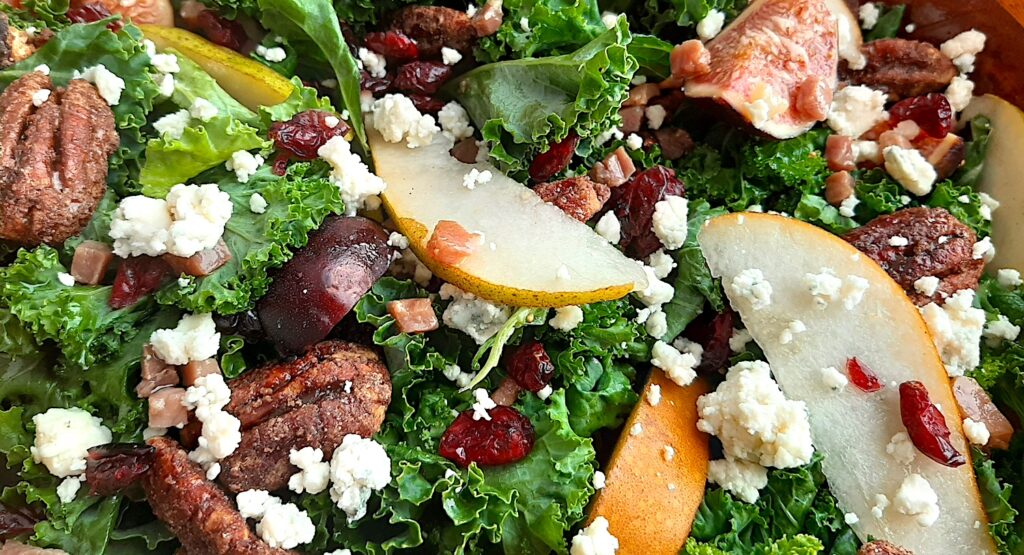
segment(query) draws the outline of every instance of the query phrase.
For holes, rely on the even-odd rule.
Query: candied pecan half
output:
[[[922,306],[934,301],[942,303],[944,298],[962,289],[976,289],[984,267],[984,261],[973,259],[973,246],[977,239],[975,233],[944,209],[919,207],[905,209],[889,215],[879,217],[846,234],[844,238],[880,265],[904,289],[915,304]],[[941,281],[934,295],[928,296],[917,291],[914,286],[917,279],[932,275]],[[907,239],[905,246],[893,246],[889,242],[894,236]]]
[[[889,542],[880,540],[870,542],[864,545],[858,550],[857,555],[914,555],[911,551],[898,547]]]
[[[49,77],[37,72],[31,72],[18,79],[0,95],[0,230],[0,238],[24,245],[58,244],[81,231],[91,218],[106,188],[108,160],[119,145],[112,112],[92,85],[82,80],[72,80],[65,89],[53,89]],[[43,90],[52,91],[42,103],[32,97]]]
[[[589,177],[579,176],[555,182],[545,183],[536,186],[534,190],[544,202],[550,203],[564,211],[569,216],[582,222],[586,222],[598,212],[599,212],[610,197],[610,188],[606,185],[594,182]]]
[[[392,394],[388,370],[375,352],[365,346],[339,341],[328,341],[316,345],[306,355],[294,360],[272,364],[250,372],[231,382],[232,399],[225,409],[242,421],[242,441],[235,453],[221,461],[222,471],[218,480],[230,491],[236,493],[250,489],[278,490],[286,486],[289,478],[296,470],[289,461],[290,450],[310,446],[331,454],[348,433],[369,437],[379,430]]]
[[[155,448],[151,468],[142,480],[142,485],[154,513],[178,538],[187,553],[221,555],[282,555],[294,552],[269,547],[253,533],[226,494],[215,484],[207,479],[201,467],[188,459],[187,454],[174,440],[164,437],[150,439],[149,445]]]
[[[438,55],[442,47],[448,47],[463,52],[468,52],[477,36],[469,17],[465,12],[446,7],[413,5],[399,10],[393,17],[390,28],[401,32],[415,40],[420,53],[423,57],[433,57]]]
[[[876,40],[865,44],[862,49],[868,64],[861,70],[845,70],[843,77],[856,84],[862,84],[887,92],[892,100],[922,95],[929,92],[942,91],[958,73],[955,65],[934,46],[925,42],[893,38]]]

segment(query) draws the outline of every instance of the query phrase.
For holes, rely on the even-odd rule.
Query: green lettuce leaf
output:
[[[888,5],[880,4],[876,4],[881,12],[875,26],[865,34],[864,41],[867,42],[887,38],[895,38],[901,29],[903,17],[907,6],[903,4]]]
[[[627,14],[632,30],[658,36],[674,36],[677,43],[696,36],[695,29],[697,23],[713,9],[724,12],[728,21],[732,20],[748,3],[743,0],[609,0],[601,2],[602,9],[614,12]]]
[[[260,122],[256,114],[237,101],[221,87],[212,76],[190,59],[172,48],[168,48],[163,52],[175,55],[178,61],[180,71],[174,75],[175,79],[175,90],[171,98],[172,102],[182,109],[189,109],[197,98],[202,98],[209,102],[217,108],[220,116],[227,116],[249,125],[256,125]]]
[[[638,61],[639,67],[638,73],[646,76],[651,80],[665,80],[671,75],[670,56],[673,44],[654,36],[634,34],[633,39],[629,46],[629,53]]]
[[[617,120],[619,106],[628,94],[629,83],[638,66],[627,50],[631,37],[624,20],[620,20],[615,28],[608,30],[575,52],[559,56],[499,62],[478,67],[448,85],[448,89],[466,109],[483,136],[491,145],[491,156],[516,176],[522,177],[527,166],[536,154],[547,149],[549,144],[562,140],[572,131],[584,138],[593,136],[607,129]]]
[[[707,201],[690,201],[687,239],[683,245],[674,255],[677,265],[675,281],[673,283],[675,290],[672,300],[663,307],[667,323],[667,334],[660,339],[669,343],[680,335],[686,327],[701,314],[707,301],[716,312],[724,311],[725,305],[719,284],[712,276],[697,240],[700,231],[707,219],[727,213],[723,208],[711,208]]]
[[[606,31],[601,18],[601,11],[596,0],[508,0],[503,5],[505,12],[504,21],[497,33],[480,41],[477,51],[477,61],[488,63],[502,60],[555,55],[572,52]],[[526,27],[521,23],[524,19],[527,23]]]
[[[304,86],[300,80],[293,78],[292,82],[294,87],[288,98],[283,102],[273,106],[260,106],[260,121],[263,128],[268,130],[274,122],[285,121],[302,111],[311,110],[317,110],[334,111],[329,99],[319,97],[315,89]]]

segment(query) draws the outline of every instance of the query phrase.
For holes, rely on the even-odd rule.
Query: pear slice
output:
[[[450,156],[451,141],[439,135],[432,144],[412,149],[403,142],[389,144],[378,133],[371,133],[370,141],[377,174],[388,184],[383,196],[384,205],[399,231],[409,238],[412,250],[433,273],[462,289],[487,299],[512,306],[551,307],[583,304],[620,298],[634,290],[646,288],[645,274],[638,263],[627,258],[587,226],[573,219],[554,206],[543,202],[533,191],[486,163],[465,164]],[[484,245],[456,265],[444,264],[428,255],[426,244],[435,226],[441,220],[455,221],[466,230],[484,235]],[[463,183],[464,176],[473,169],[491,172],[491,180],[469,189]]]
[[[988,143],[986,157],[978,187],[981,192],[986,192],[1001,204],[992,221],[992,239],[996,249],[996,256],[988,265],[988,269],[1012,268],[1024,272],[1024,245],[1018,239],[1024,235],[1024,189],[1021,185],[1020,176],[1024,174],[1024,112],[1012,104],[994,95],[985,95],[974,98],[961,115],[961,121],[966,122],[979,115],[989,118],[992,128]]]
[[[863,42],[859,19],[855,12],[856,2],[852,5],[845,0],[825,0],[825,4],[836,18],[838,27],[838,43],[839,59],[848,61],[857,59],[862,57],[861,49]]]
[[[708,435],[697,430],[696,400],[710,389],[706,381],[698,380],[686,387],[679,386],[658,369],[653,369],[639,401],[627,423],[606,469],[606,487],[598,492],[589,513],[588,522],[601,515],[608,520],[610,532],[619,540],[619,553],[641,553],[647,555],[677,555],[690,534],[692,522],[704,497],[709,457]],[[657,405],[651,405],[649,393],[653,385],[659,387],[661,398]],[[673,449],[671,458],[666,456],[666,445]],[[639,434],[629,432],[638,425]]]
[[[919,312],[899,286],[876,264],[840,238],[809,224],[780,216],[747,213],[726,215],[710,220],[698,238],[713,275],[721,278],[732,304],[767,357],[776,378],[787,398],[806,402],[814,447],[825,455],[822,467],[842,512],[856,514],[860,521],[852,527],[860,539],[883,539],[919,554],[958,553],[984,554],[997,552],[986,527],[987,519],[969,460],[970,455],[948,378]],[[968,463],[957,468],[944,467],[918,452],[910,465],[903,465],[885,451],[892,435],[905,430],[901,420],[897,384],[909,380],[921,381],[945,417],[953,445],[968,458]],[[871,514],[876,493],[893,499],[903,479],[910,473],[920,473],[937,493],[940,515],[931,527],[924,527],[889,505],[880,520]],[[845,282],[849,276],[860,276],[870,284],[861,301],[847,310],[840,299],[819,310],[804,282],[805,273],[820,273],[826,267]],[[845,373],[848,358],[856,357],[872,369],[885,386],[871,395],[851,385],[834,392],[821,379],[821,369],[832,366]],[[730,286],[734,277],[748,269],[759,269],[773,289],[769,306],[755,310],[747,299],[735,297]],[[792,320],[801,320],[808,329],[784,345],[779,337]]]

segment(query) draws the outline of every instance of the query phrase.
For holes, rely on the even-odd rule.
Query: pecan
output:
[[[142,485],[154,513],[178,538],[187,553],[221,555],[281,555],[294,552],[269,547],[253,533],[232,502],[218,486],[207,479],[201,467],[189,460],[185,451],[174,440],[164,437],[152,438],[149,443],[155,450],[150,471],[142,478]]]
[[[880,540],[870,542],[865,544],[858,550],[857,555],[914,555],[911,551],[898,547],[889,542]]]
[[[933,45],[924,42],[893,38],[873,41],[864,45],[862,49],[868,64],[861,70],[846,69],[843,77],[856,84],[863,84],[889,93],[891,100],[906,98],[943,90],[957,74],[957,67]]]
[[[585,223],[598,212],[610,198],[610,190],[608,186],[600,183],[596,183],[586,176],[579,176],[555,182],[543,183],[535,187],[534,190],[544,202],[551,203],[562,210],[571,217]]]
[[[0,12],[0,69],[6,68],[29,57],[35,52],[36,48],[32,39],[26,32],[10,25],[8,16]]]
[[[414,39],[422,56],[431,57],[438,55],[442,47],[448,47],[466,53],[472,46],[478,36],[469,17],[465,12],[445,7],[412,5],[399,10],[392,19],[390,29],[397,30]]]
[[[49,77],[38,72],[31,72],[18,79],[0,95],[0,238],[24,245],[58,244],[81,231],[91,218],[106,188],[108,160],[119,145],[112,112],[92,85],[82,80],[72,80],[65,89],[53,89],[46,100],[40,103],[33,96],[52,87]]]
[[[230,491],[236,493],[250,489],[278,490],[286,486],[289,478],[296,470],[289,462],[289,451],[309,446],[331,454],[347,434],[370,437],[380,429],[391,394],[390,376],[380,358],[366,346],[330,340],[314,346],[306,355],[294,360],[272,364],[250,372],[231,382],[232,398],[225,410],[239,418],[242,428],[242,441],[235,453],[221,461],[222,471],[218,480]]]
[[[973,246],[977,239],[975,233],[944,209],[919,207],[901,210],[893,214],[879,217],[845,235],[845,239],[880,265],[906,292],[917,305],[922,306],[934,301],[941,303],[943,298],[960,290],[977,288],[984,266],[984,260],[973,259]],[[937,291],[931,297],[918,292],[914,285],[917,279],[933,275],[940,280]],[[907,239],[905,246],[892,246],[889,241],[896,236]]]

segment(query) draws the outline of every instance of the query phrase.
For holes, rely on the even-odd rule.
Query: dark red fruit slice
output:
[[[395,88],[406,93],[432,95],[438,92],[442,85],[450,79],[453,73],[453,68],[440,62],[430,61],[415,61],[403,65],[399,68],[394,81]]]
[[[938,139],[943,138],[952,131],[955,121],[954,113],[946,96],[940,93],[929,93],[924,95],[905,99],[898,102],[889,109],[890,123],[894,127],[900,122],[910,120],[918,124],[922,131],[931,137]]]
[[[435,115],[444,107],[445,103],[444,101],[436,97],[417,94],[410,94],[408,96],[418,110],[422,113]]]
[[[876,392],[882,389],[884,386],[879,380],[876,374],[866,365],[861,362],[854,356],[847,361],[847,373],[851,382],[859,389],[866,392]]]
[[[117,270],[109,302],[111,308],[120,309],[134,304],[147,295],[159,289],[172,275],[171,269],[162,259],[148,256],[138,256],[122,260]]]
[[[626,184],[614,189],[611,204],[615,213],[621,224],[621,245],[631,257],[639,259],[650,255],[661,247],[661,243],[653,230],[653,216],[656,203],[671,195],[683,196],[685,191],[684,185],[675,175],[674,171],[662,166],[656,166],[636,174]]]
[[[390,60],[401,61],[411,61],[419,58],[419,50],[416,41],[399,31],[392,30],[384,32],[372,32],[367,34],[365,38],[365,44],[369,49],[385,56]]]
[[[735,323],[735,313],[727,309],[721,313],[708,312],[700,316],[686,328],[683,335],[687,338],[700,344],[703,348],[703,352],[698,370],[709,372],[723,372],[727,366],[732,352],[729,343]]]
[[[463,467],[468,467],[472,462],[482,466],[494,466],[512,463],[523,459],[531,452],[535,437],[534,429],[528,418],[510,406],[498,406],[489,410],[490,419],[473,420],[473,410],[466,410],[457,417],[442,437],[439,449],[440,455]]]
[[[18,506],[5,504],[0,504],[0,540],[6,541],[25,534],[33,532],[35,526],[39,521],[43,520],[43,516],[29,507]]]
[[[911,440],[917,449],[929,458],[945,466],[956,468],[966,463],[966,459],[949,441],[950,432],[945,422],[944,416],[930,400],[928,392],[924,385],[917,381],[908,381],[899,385],[901,418]]]
[[[221,17],[213,11],[208,9],[183,11],[182,21],[185,27],[202,36],[215,44],[236,51],[241,51],[248,39],[245,29],[239,22]]]
[[[555,367],[541,342],[533,341],[521,345],[512,352],[506,364],[508,374],[521,386],[525,389],[535,393],[540,391],[549,384],[554,375]]]
[[[76,23],[90,23],[102,20],[112,16],[111,12],[103,5],[88,3],[69,8],[66,15],[71,22]],[[110,22],[106,27],[113,32],[119,31],[123,26],[123,20]]]
[[[297,114],[287,121],[274,123],[269,130],[269,136],[274,142],[277,149],[282,152],[288,153],[292,157],[304,160],[311,160],[317,157],[319,148],[336,136],[344,137],[350,130],[349,125],[330,112],[319,110],[308,110]],[[334,121],[334,127],[329,126],[328,121]]]
[[[118,494],[132,485],[148,471],[152,464],[155,448],[142,444],[108,444],[90,448],[88,452],[86,471],[86,481],[90,488],[91,495],[108,496]]]
[[[257,310],[265,335],[282,353],[291,354],[300,353],[323,339],[388,268],[393,251],[387,244],[388,235],[376,222],[360,217],[333,217],[326,220],[322,227],[310,235],[309,243],[277,273],[268,293],[258,303]]]
[[[566,168],[571,160],[580,139],[575,133],[571,133],[564,139],[551,145],[548,150],[537,155],[531,163],[529,169],[529,176],[537,183],[545,182]]]

